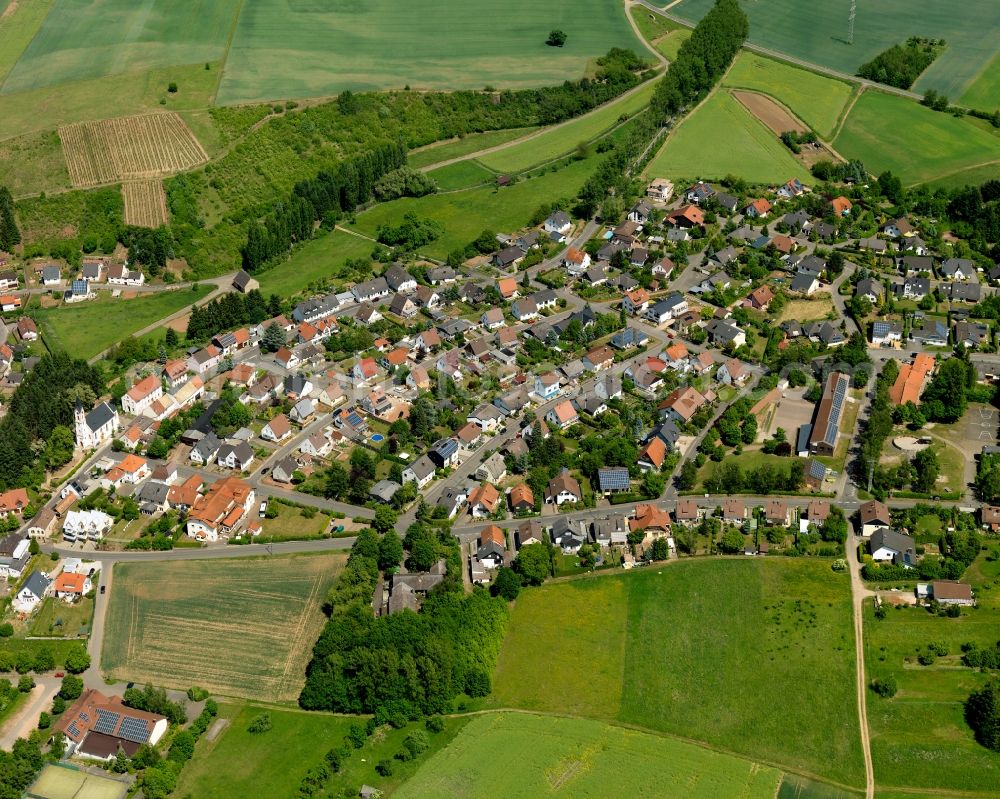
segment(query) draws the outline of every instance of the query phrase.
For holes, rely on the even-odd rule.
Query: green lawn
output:
[[[65,640],[40,640],[36,639],[30,640],[22,638],[2,638],[0,642],[0,651],[7,651],[15,654],[22,650],[28,650],[36,653],[40,650],[47,649],[53,653],[57,669],[64,667],[66,655],[72,647],[80,645],[84,642]]]
[[[410,166],[417,169],[477,152],[529,135],[539,129],[535,127],[526,127],[471,134],[461,138],[447,140],[410,153],[408,160]]]
[[[861,785],[863,775],[854,688],[849,586],[845,576],[832,573],[827,562],[776,558],[687,561],[635,572],[547,586],[536,599],[529,590],[518,600],[494,681],[494,700],[498,705],[562,711],[637,724],[699,741],[766,762],[797,769],[849,785]],[[624,675],[620,688],[613,682],[615,673]],[[617,643],[624,627],[624,646]]]
[[[853,107],[833,145],[844,157],[861,159],[870,172],[877,174],[887,169],[900,176],[905,184],[913,184],[942,178],[970,167],[992,161],[1000,161],[1000,133],[970,118],[958,119],[948,114],[936,112],[907,99],[875,91],[866,91]]]
[[[340,271],[348,259],[369,257],[376,244],[370,241],[343,231],[336,230],[317,237],[296,248],[288,260],[279,263],[255,276],[261,284],[261,290],[265,295],[276,294],[287,297],[304,290],[311,284],[337,278]]]
[[[485,166],[497,172],[518,173],[536,165],[548,162],[572,152],[582,144],[586,144],[615,126],[623,116],[632,116],[647,106],[655,88],[655,81],[650,81],[630,97],[613,101],[586,115],[572,120],[521,144],[517,144],[478,159]]]
[[[738,464],[744,473],[751,471],[765,465],[773,466],[780,472],[787,474],[790,465],[796,461],[792,458],[765,453],[760,449],[748,449],[737,455],[730,453],[725,456],[724,462]],[[722,464],[707,460],[700,469],[698,474],[699,486]]]
[[[724,85],[758,91],[774,97],[824,137],[831,135],[841,114],[851,95],[853,88],[850,84],[805,70],[744,50],[739,53],[725,79]]]
[[[278,516],[273,519],[262,519],[262,536],[266,538],[283,539],[292,539],[316,536],[324,532],[330,521],[330,517],[323,513],[317,512],[310,518],[305,515],[302,508],[282,504],[274,501],[274,508],[278,510]]]
[[[341,746],[352,723],[365,723],[362,719],[262,706],[225,704],[220,707],[220,716],[231,723],[214,742],[204,738],[198,743],[194,757],[182,771],[175,795],[219,799],[242,799],[247,796],[278,797],[296,797],[301,779],[309,769],[321,763],[329,750]],[[326,796],[356,796],[361,784],[374,785],[388,794],[415,773],[426,759],[448,743],[466,724],[466,719],[447,719],[445,729],[438,734],[430,734],[431,748],[418,760],[405,763],[393,759],[393,776],[386,778],[375,773],[375,764],[384,759],[391,759],[401,748],[403,739],[414,729],[424,727],[419,722],[399,730],[385,729],[377,731],[360,750],[353,750],[343,769],[328,782]],[[249,734],[246,728],[256,716],[265,711],[271,714],[273,728],[265,734]]]
[[[781,142],[726,91],[718,91],[693,113],[684,119],[646,169],[646,174],[653,177],[720,179],[730,174],[738,175],[748,181],[766,183],[783,182],[793,177],[808,180],[808,171],[790,153]]]
[[[111,298],[109,293],[101,292],[99,299],[51,309],[33,310],[33,316],[40,326],[45,341],[51,349],[61,349],[71,352],[78,357],[89,358],[108,348],[121,339],[198,301],[213,289],[208,286],[200,286],[196,289],[183,289],[161,292],[128,300]]]
[[[363,4],[300,3],[289,0],[265,0],[243,5],[220,89],[220,101],[225,104],[290,97],[330,95],[345,89],[366,90],[398,88],[480,89],[487,85],[528,86],[551,84],[583,75],[589,60],[616,46],[637,50],[641,47],[625,17],[622,4],[600,0],[561,0],[543,5],[531,0],[508,0],[500,10],[491,0],[414,0],[403,4],[389,0],[370,0]],[[565,48],[546,47],[546,33],[557,27],[569,35]]]
[[[32,621],[30,632],[31,636],[60,636],[68,638],[74,638],[81,634],[89,634],[94,610],[94,599],[83,598],[73,605],[53,597],[49,597],[44,600],[43,604]]]
[[[374,236],[378,225],[399,223],[405,213],[412,211],[420,217],[438,220],[444,227],[444,235],[421,250],[427,256],[444,259],[455,248],[466,245],[487,228],[500,231],[514,231],[526,225],[537,208],[543,204],[574,197],[593,170],[598,158],[594,156],[567,164],[553,172],[523,180],[499,190],[492,187],[476,188],[452,193],[431,195],[420,198],[406,198],[380,204],[359,215],[354,228],[368,236]]]
[[[880,52],[912,35],[940,37],[947,41],[947,48],[917,81],[913,90],[920,92],[931,87],[957,99],[1000,48],[1000,20],[994,0],[968,0],[959,6],[928,0],[881,0],[877,3],[858,3],[853,44],[847,42],[851,0],[841,0],[809,5],[805,12],[801,0],[771,0],[765,3],[743,3],[750,22],[750,40],[754,43],[852,75],[864,63]],[[684,0],[670,12],[691,21],[699,19],[712,5],[712,0]],[[671,0],[656,0],[665,6]]]
[[[883,699],[869,691],[867,705],[875,774],[879,787],[966,791],[978,797],[1000,796],[1000,755],[977,745],[963,718],[963,703],[970,693],[980,687],[988,676],[961,666],[961,644],[968,642],[993,647],[1000,636],[1000,610],[983,608],[965,610],[959,619],[936,617],[917,607],[890,611],[884,620],[876,620],[869,603],[865,611],[866,664],[869,680],[894,675],[899,691],[892,699]],[[927,667],[916,663],[917,652],[930,642],[944,642],[950,654]]]
[[[432,170],[428,174],[436,183],[440,191],[449,191],[469,188],[495,182],[496,173],[483,166],[474,160],[466,160]]]
[[[14,0],[5,0],[0,6],[0,47],[0,85],[39,29],[56,0],[18,0],[11,11],[10,6]]]
[[[495,797],[538,797],[556,795],[585,798],[674,796],[694,799],[772,799],[782,776],[777,770],[675,740],[592,721],[510,713],[497,713],[473,719],[451,744],[429,760],[412,779],[393,795],[401,799],[491,799]]]
[[[181,5],[168,0],[147,0],[138,4],[132,0],[56,0],[54,7],[3,83],[0,93],[8,94],[82,80],[182,65],[202,64],[222,59],[225,55],[234,18],[242,3],[237,0],[195,0]]]
[[[489,704],[495,708],[513,707],[603,718],[613,717],[621,702],[626,641],[627,587],[622,580],[602,578],[550,585],[524,592],[518,599],[498,663]],[[538,660],[539,642],[545,642],[545,658]],[[571,623],[572,633],[567,635],[566,623]],[[532,676],[526,679],[526,668]]]
[[[659,38],[680,28],[678,24],[661,15],[653,13],[638,5],[630,6],[631,15],[642,36],[650,43]]]
[[[691,30],[684,28],[670,32],[658,40],[655,45],[656,49],[669,60],[672,61],[676,58],[680,48],[691,36]]]

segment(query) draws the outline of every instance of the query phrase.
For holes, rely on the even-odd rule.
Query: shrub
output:
[[[77,676],[71,675],[66,675],[62,681],[59,695],[65,700],[73,700],[79,697],[83,691],[83,680]]]
[[[178,89],[178,86],[176,82],[170,82],[168,85],[168,93],[177,93]]]
[[[13,635],[14,631],[13,625],[10,623],[0,624],[0,637],[5,638],[11,637]]]
[[[199,702],[208,698],[209,694],[204,688],[193,686],[187,690],[188,699],[195,702]]]
[[[440,733],[444,728],[444,719],[440,716],[433,716],[426,719],[425,726],[432,733]]]
[[[34,679],[29,675],[25,674],[19,678],[17,688],[21,693],[28,693],[34,688],[35,684]]]
[[[247,731],[253,734],[260,734],[265,733],[271,730],[273,726],[271,717],[269,712],[264,712],[255,717],[248,726]]]
[[[392,760],[384,759],[377,763],[375,770],[380,776],[387,777],[392,776],[393,772]]]
[[[365,728],[360,724],[355,723],[350,726],[349,731],[346,737],[346,741],[350,743],[355,749],[359,749],[363,747],[367,737]]]
[[[896,694],[898,689],[896,679],[892,674],[887,677],[874,679],[871,684],[871,689],[878,695],[885,698],[891,698]]]
[[[403,746],[414,758],[423,753],[430,747],[430,742],[427,733],[422,730],[417,729],[412,732],[404,739]]]
[[[38,725],[38,729],[44,730],[49,728],[51,725],[51,718],[50,714],[46,712],[41,712],[39,718]]]

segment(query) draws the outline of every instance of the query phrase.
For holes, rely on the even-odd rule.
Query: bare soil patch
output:
[[[18,7],[18,0],[12,0],[9,3],[0,15],[0,20],[5,19],[12,15]]]
[[[760,121],[778,136],[787,131],[802,133],[808,132],[809,128],[773,99],[760,93],[742,90],[733,90],[732,95]]]

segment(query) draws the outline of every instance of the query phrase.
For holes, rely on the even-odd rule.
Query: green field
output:
[[[786,106],[797,116],[824,137],[831,136],[854,88],[845,82],[823,76],[744,50],[739,53],[724,80],[724,85],[754,90],[770,95]]]
[[[591,141],[615,126],[622,116],[634,115],[647,106],[655,88],[655,81],[650,81],[627,98],[614,101],[584,116],[572,120],[522,143],[479,158],[480,163],[497,172],[518,173],[537,165],[545,163],[572,152],[580,145]]]
[[[37,32],[56,0],[4,0],[0,5],[0,85]]]
[[[190,0],[182,4],[165,0],[57,0],[54,7],[3,83],[0,94],[8,94],[87,79],[216,61],[224,57],[235,14],[241,5],[240,0]]]
[[[527,224],[535,210],[543,204],[575,196],[594,168],[598,155],[573,162],[543,176],[522,180],[502,189],[486,187],[416,198],[406,198],[380,204],[358,216],[355,230],[372,237],[380,224],[398,224],[405,213],[412,211],[421,217],[434,219],[442,223],[445,229],[444,235],[420,251],[427,256],[444,259],[455,247],[465,246],[487,228],[502,231],[514,231]]]
[[[868,692],[867,709],[876,782],[883,787],[966,792],[977,797],[1000,797],[1000,755],[977,744],[963,719],[963,703],[969,694],[982,685],[988,676],[960,665],[962,643],[975,642],[984,647],[993,647],[1000,636],[1000,609],[983,607],[963,613],[958,619],[936,617],[917,607],[890,611],[884,620],[876,620],[869,602],[865,611],[866,664],[869,680],[894,675],[898,685],[898,694],[889,700]],[[929,642],[944,642],[950,654],[929,666],[920,666],[915,655]]]
[[[343,562],[341,555],[312,556],[208,561],[117,564],[115,570],[101,663],[102,671],[114,677],[183,688],[195,683],[217,694],[292,702],[299,694],[311,650],[325,619],[319,607]]]
[[[998,53],[968,87],[959,100],[959,102],[968,107],[986,110],[992,110],[1000,108],[1000,53]]]
[[[428,174],[436,183],[440,191],[450,191],[469,188],[489,183],[496,183],[496,173],[483,166],[474,160],[465,160],[432,170]]]
[[[382,0],[336,4],[274,0],[243,4],[218,94],[221,103],[329,95],[346,89],[365,90],[396,88],[478,89],[497,84],[510,87],[544,85],[584,75],[589,60],[616,46],[639,51],[640,45],[627,21],[621,3],[604,0],[561,0],[543,5],[531,0],[507,0],[500,13],[492,0],[465,0],[458,2],[415,0],[405,3]],[[543,41],[554,27],[567,32],[568,40],[564,48],[548,48]]]
[[[38,132],[0,141],[0,184],[8,187],[15,197],[42,192],[47,192],[70,187],[70,180],[60,141],[56,131]]]
[[[331,279],[336,279],[340,270],[348,259],[369,257],[376,245],[370,241],[340,230],[336,230],[311,240],[295,250],[287,261],[281,262],[255,276],[258,280],[265,295],[276,294],[286,298],[313,285]]]
[[[588,720],[537,716],[532,714],[498,713],[473,719],[448,747],[426,762],[414,778],[393,795],[401,799],[491,799],[495,797],[539,797],[557,794],[575,797],[646,796],[710,799],[772,799],[782,778],[779,771],[680,741]]]
[[[691,34],[689,30],[683,28],[667,34],[658,40],[655,45],[656,48],[663,56],[672,61],[676,58],[680,48],[687,39],[689,39]]]
[[[1000,132],[977,120],[936,112],[907,99],[875,91],[866,91],[860,97],[848,115],[833,145],[845,158],[860,158],[871,173],[878,174],[887,169],[900,177],[906,185],[939,179],[972,167],[1000,161]]]
[[[529,135],[539,129],[535,127],[508,129],[472,134],[456,139],[451,139],[411,152],[408,158],[409,166],[418,169],[456,158],[460,158],[482,150],[491,148]]]
[[[248,796],[289,797],[298,795],[299,783],[308,769],[319,764],[330,749],[341,746],[350,726],[360,719],[269,707],[222,704],[219,716],[231,722],[214,742],[203,737],[196,749],[195,755],[182,772],[175,795],[179,797],[211,797],[215,799],[243,799]],[[381,730],[371,737],[360,750],[354,750],[340,772],[331,779],[323,796],[356,796],[361,784],[376,786],[387,793],[413,775],[426,759],[449,742],[466,723],[466,719],[448,718],[442,732],[430,736],[431,748],[419,760],[405,763],[393,760],[393,777],[382,777],[375,772],[375,766],[381,759],[391,759],[400,750],[403,739],[420,723],[397,730]],[[264,710],[271,714],[273,729],[264,735],[247,733],[248,724]]]
[[[853,45],[847,42],[851,0],[831,0],[825,3],[811,3],[805,11],[800,0],[771,0],[765,3],[742,3],[750,21],[750,40],[756,44],[852,75],[859,66],[880,52],[912,35],[945,38],[948,47],[916,83],[913,89],[918,92],[933,88],[957,99],[1000,49],[1000,20],[994,0],[968,0],[958,5],[930,0],[881,0],[877,3],[858,3]],[[713,0],[683,0],[671,13],[693,21],[699,19],[711,7]],[[664,6],[670,0],[657,0]]]
[[[646,169],[646,174],[652,177],[718,179],[733,173],[750,182],[768,183],[783,182],[795,176],[806,181],[810,174],[791,154],[778,139],[725,90],[715,93],[679,125],[668,138],[665,144]]]
[[[39,309],[32,311],[32,316],[40,326],[43,337],[50,349],[62,349],[73,353],[76,357],[89,358],[109,348],[123,338],[198,301],[212,290],[212,286],[200,286],[196,289],[183,289],[161,292],[128,300],[111,298],[109,293],[101,291],[99,299],[52,309]]]
[[[47,597],[32,621],[30,632],[31,636],[58,636],[70,638],[89,634],[94,610],[94,599],[84,598],[73,604],[69,604],[54,597]]]
[[[556,712],[568,712],[634,724],[704,742],[722,749],[849,785],[861,785],[863,772],[854,688],[854,671],[849,588],[846,577],[832,573],[827,561],[775,559],[706,560],[676,563],[666,567],[593,580],[548,586],[536,600],[529,591],[517,602],[494,682],[494,701],[501,705]],[[592,643],[597,628],[604,634],[599,644]]]

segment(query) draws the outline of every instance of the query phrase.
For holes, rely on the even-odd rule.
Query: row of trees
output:
[[[256,288],[245,294],[230,292],[202,306],[192,307],[185,338],[192,342],[206,341],[220,332],[234,329],[243,325],[255,325],[280,314],[282,310],[280,298],[274,293],[266,300]]]
[[[242,253],[243,268],[252,274],[270,260],[287,252],[293,244],[311,238],[315,221],[324,221],[331,225],[344,213],[351,213],[360,205],[373,198],[376,183],[386,175],[405,166],[408,151],[403,143],[399,141],[380,145],[357,157],[343,162],[335,170],[319,173],[315,178],[297,183],[288,200],[277,207],[263,221],[250,223]]]
[[[0,251],[8,251],[21,242],[21,236],[16,222],[13,198],[7,186],[0,186]]]
[[[721,462],[704,481],[705,491],[709,493],[723,493],[730,494],[746,492],[761,496],[776,492],[781,493],[787,492],[794,493],[800,490],[804,482],[804,462],[800,459],[792,459],[786,471],[770,464],[765,464],[751,470],[744,471],[737,462],[731,460]]]
[[[74,407],[78,398],[89,409],[103,388],[100,372],[82,360],[74,359],[63,353],[44,355],[34,369],[28,373],[11,398],[7,413],[0,422],[0,491],[12,487],[38,485],[44,477],[45,467],[61,465],[46,458],[45,443],[59,427],[72,432],[74,421]]]

